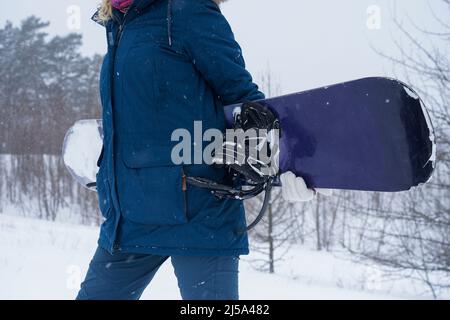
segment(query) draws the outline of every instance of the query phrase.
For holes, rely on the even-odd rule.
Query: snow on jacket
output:
[[[194,121],[203,121],[203,131],[213,127],[224,131],[225,126],[223,106],[244,101],[260,99],[264,97],[246,70],[240,47],[235,41],[231,28],[221,13],[216,1],[206,0],[136,0],[125,16],[118,10],[114,10],[113,18],[105,23],[108,47],[101,71],[100,88],[103,109],[104,147],[103,155],[99,160],[100,169],[97,178],[100,210],[106,219],[101,228],[99,244],[112,253],[119,251],[165,255],[237,255],[249,253],[247,235],[235,232],[245,227],[245,216],[242,202],[237,200],[219,200],[208,191],[191,186],[184,187],[183,175],[205,177],[222,183],[226,171],[205,165],[174,165],[171,159],[171,150],[175,143],[171,141],[171,134],[175,129],[186,128],[193,134]]]

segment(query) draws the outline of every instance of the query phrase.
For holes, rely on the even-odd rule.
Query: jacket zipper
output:
[[[111,83],[112,89],[113,87],[114,79],[116,71],[116,59],[117,51],[119,47],[122,38],[124,26],[126,22],[126,18],[128,13],[128,10],[123,17],[123,18],[120,24],[119,23],[119,28],[118,33],[116,37],[114,52],[112,63],[112,71]],[[120,244],[116,242],[118,238],[115,238],[112,250],[114,252],[122,251],[121,250]]]
[[[120,43],[121,42],[123,33],[124,27],[126,23],[128,15],[132,8],[130,8],[130,9],[126,11],[122,18],[120,22],[119,27],[118,33],[116,37],[116,47],[119,47]]]
[[[122,22],[119,25],[119,29],[118,31],[116,44],[116,48],[118,48],[122,39],[124,27],[126,20],[126,19],[128,12],[124,15]]]
[[[117,43],[117,48],[118,48],[122,39],[124,26],[125,22],[125,18],[124,16],[124,20],[119,26],[119,28],[117,38],[118,38]]]

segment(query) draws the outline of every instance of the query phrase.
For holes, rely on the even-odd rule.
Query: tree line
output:
[[[81,207],[82,222],[99,221],[94,196],[77,187],[67,174],[60,156],[63,139],[66,130],[77,120],[84,118],[98,118],[100,113],[98,93],[98,76],[102,57],[98,55],[88,57],[81,55],[82,35],[74,34],[51,37],[45,31],[49,24],[36,17],[31,16],[21,22],[19,26],[15,26],[9,21],[0,30],[0,156],[0,183],[1,197],[0,208],[10,206],[26,215],[31,215],[55,221],[61,212],[76,218],[76,210],[70,206],[75,203]]]

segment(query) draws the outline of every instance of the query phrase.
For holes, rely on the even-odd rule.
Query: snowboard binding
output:
[[[239,233],[243,233],[255,227],[262,219],[269,203],[272,187],[278,182],[278,162],[279,150],[278,139],[280,135],[280,123],[274,113],[265,106],[256,102],[247,102],[234,112],[234,123],[232,128],[235,132],[239,130],[246,133],[251,131],[257,135],[243,135],[239,141],[224,141],[222,153],[213,155],[215,166],[224,166],[228,169],[229,184],[220,184],[203,178],[187,177],[187,183],[194,186],[211,190],[213,194],[219,198],[225,198],[245,200],[255,197],[265,191],[265,194],[262,207],[256,219],[244,230],[239,230]],[[258,158],[264,151],[266,159]]]

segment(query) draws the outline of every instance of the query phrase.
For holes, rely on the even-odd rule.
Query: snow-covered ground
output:
[[[90,259],[95,249],[99,228],[49,222],[0,214],[0,299],[73,299],[83,278]],[[413,298],[426,299],[431,296],[418,294],[419,290],[406,280],[394,283],[384,280],[380,271],[357,264],[334,254],[312,251],[300,248],[293,248],[290,254],[281,265],[276,275],[265,274],[253,270],[250,265],[251,256],[242,258],[240,278],[241,299],[409,299]],[[152,283],[144,294],[143,299],[180,299],[175,277],[170,263],[166,263],[160,270]]]

